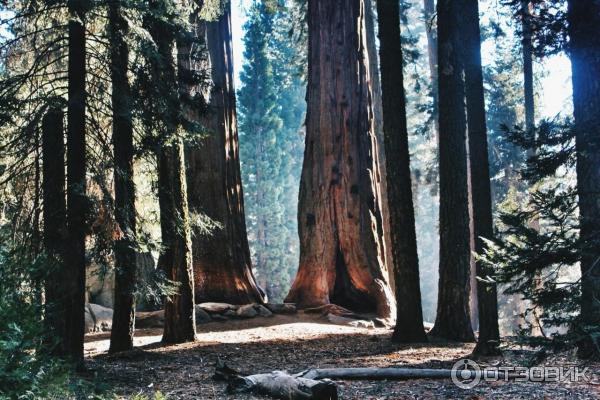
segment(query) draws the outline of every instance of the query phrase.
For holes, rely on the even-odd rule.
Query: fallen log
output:
[[[399,368],[392,367],[384,368],[379,368],[371,367],[369,368],[335,368],[311,369],[300,373],[295,376],[316,380],[324,379],[357,380],[384,380],[421,379],[448,379],[452,377],[452,370],[446,369],[421,369]],[[475,377],[475,371],[470,371],[466,372],[469,376],[464,376],[465,372],[461,371],[461,379],[471,379]]]
[[[258,374],[243,376],[220,360],[217,360],[216,370],[214,378],[228,382],[227,391],[230,393],[253,393],[265,395],[284,400],[338,400],[337,385],[328,379],[316,380],[300,376],[291,375],[284,371],[275,371],[270,373]]]

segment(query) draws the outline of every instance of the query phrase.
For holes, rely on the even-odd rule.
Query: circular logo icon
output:
[[[475,361],[468,359],[464,359],[456,362],[453,366],[451,372],[451,378],[454,384],[458,387],[462,389],[471,389],[478,385],[481,379],[481,369]]]

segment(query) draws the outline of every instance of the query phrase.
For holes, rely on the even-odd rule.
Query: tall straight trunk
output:
[[[369,57],[369,69],[372,92],[373,122],[378,148],[378,155],[380,163],[380,172],[383,177],[387,177],[385,157],[385,143],[383,131],[383,116],[382,93],[378,55],[376,41],[376,31],[375,27],[376,19],[373,0],[365,0],[365,20],[367,49]],[[395,283],[392,259],[392,250],[390,218],[390,214],[387,190],[387,182],[384,178],[380,183],[381,190],[382,214],[384,233],[386,266],[389,272],[390,286],[394,289]]]
[[[412,192],[405,96],[403,81],[403,57],[400,36],[400,15],[399,2],[395,0],[377,0],[380,47],[385,147],[388,154],[386,158],[388,191],[393,258],[388,265],[393,264],[396,285],[395,289],[397,312],[396,325],[392,340],[399,342],[425,342],[426,337],[423,325],[415,221]]]
[[[439,110],[438,89],[438,45],[436,31],[434,28],[435,10],[435,0],[423,0],[424,17],[426,25],[427,49],[430,74],[432,95],[434,127],[434,132],[437,144],[439,144],[439,123],[438,114]]]
[[[67,234],[68,250],[65,254],[65,297],[66,335],[65,339],[67,352],[73,361],[79,364],[83,362],[84,316],[85,298],[85,273],[86,203],[86,141],[85,134],[86,92],[85,84],[86,70],[86,49],[85,16],[84,7],[81,1],[74,1],[69,3],[68,42],[68,70],[67,153]]]
[[[586,358],[600,358],[599,341],[597,336],[600,320],[600,195],[598,189],[600,185],[600,36],[597,31],[600,24],[600,0],[569,0],[568,5],[568,13],[570,44],[570,54],[572,65],[572,76],[577,159],[577,178],[580,219],[580,234],[583,242],[587,244],[580,263],[582,276],[581,281],[581,323],[585,336],[579,345],[579,355]]]
[[[42,145],[43,171],[42,186],[43,218],[44,222],[43,239],[44,246],[48,259],[49,269],[45,285],[45,321],[49,335],[56,343],[53,353],[58,356],[67,355],[66,340],[66,332],[65,297],[62,288],[66,278],[64,271],[64,244],[66,224],[65,177],[64,155],[65,151],[64,140],[64,115],[61,109],[51,106],[44,117],[42,123]]]
[[[493,224],[492,207],[488,153],[488,145],[481,56],[481,37],[480,33],[478,0],[465,0],[463,11],[464,20],[462,29],[465,72],[465,93],[467,109],[467,115],[470,175],[470,185],[471,191],[474,246],[473,250],[478,254],[483,254],[485,247],[484,239],[493,239]],[[480,262],[476,262],[477,282],[477,302],[479,321],[479,335],[475,353],[485,355],[498,354],[499,335],[497,294],[496,284],[485,281],[492,273]]]
[[[174,137],[181,121],[180,117],[181,103],[178,91],[178,84],[173,55],[175,40],[170,24],[153,16],[162,13],[172,4],[151,0],[150,7],[152,12],[147,18],[147,26],[157,47],[158,55],[154,69],[160,90],[167,108],[160,116],[160,125],[161,143],[156,151],[158,171],[158,193],[160,216],[162,247],[157,266],[164,271],[167,278],[178,284],[177,293],[165,297],[164,328],[162,342],[167,343],[179,343],[196,340],[191,238],[183,148],[182,139]]]
[[[378,153],[372,118],[371,89],[369,83],[369,63],[365,39],[365,6],[363,0],[324,1],[308,0],[309,50],[306,134],[306,146],[300,186],[298,219],[300,240],[300,261],[298,273],[286,300],[305,307],[334,303],[359,311],[372,311],[384,318],[392,317],[394,305],[385,261]]]
[[[231,27],[231,2],[227,2],[224,13],[217,22],[205,22],[206,38],[210,60],[211,79],[213,84],[209,102],[209,108],[202,120],[203,125],[210,131],[210,135],[199,146],[188,149],[187,156],[187,176],[189,191],[188,197],[191,211],[197,213],[203,213],[223,226],[210,235],[196,234],[193,238],[193,249],[196,298],[196,302],[221,301],[236,304],[242,304],[265,301],[264,292],[258,286],[253,274],[245,221],[243,195],[240,168],[235,91],[233,73],[233,61]]]
[[[437,4],[438,36],[439,108],[439,124],[440,130],[439,153],[440,203],[440,248],[439,285],[436,320],[430,335],[458,341],[471,341],[475,338],[471,326],[469,306],[470,274],[470,239],[468,197],[466,132],[465,99],[464,94],[465,88],[463,78],[464,69],[460,54],[463,44],[461,34],[462,29],[463,1],[439,0]]]
[[[115,290],[113,319],[109,352],[127,351],[133,348],[135,313],[136,261],[136,226],[135,195],[133,163],[134,151],[130,85],[127,77],[129,48],[125,40],[128,28],[122,13],[120,0],[111,0],[108,5],[108,18],[111,47],[110,51],[111,65],[113,128],[112,136],[114,151],[115,218],[120,230],[120,235],[114,243],[115,261]]]
[[[534,92],[533,69],[533,55],[532,32],[533,28],[531,18],[531,3],[527,0],[521,0],[522,39],[524,90],[525,116],[525,125],[528,132],[534,132],[535,124],[535,109]],[[544,335],[540,324],[541,312],[539,304],[534,311],[534,321],[531,322],[532,328],[531,335],[538,336]],[[543,285],[541,273],[538,273],[534,281],[534,285],[539,289]],[[539,218],[535,218],[530,221],[530,226],[534,229],[539,231],[540,227]],[[529,151],[528,157],[535,156],[535,149]]]

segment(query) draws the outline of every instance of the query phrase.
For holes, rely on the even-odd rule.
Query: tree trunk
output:
[[[377,0],[379,32],[385,145],[388,154],[386,158],[388,191],[393,258],[388,265],[393,265],[395,279],[398,283],[395,288],[397,312],[396,325],[392,340],[399,342],[425,342],[426,337],[423,325],[415,221],[412,192],[405,96],[403,81],[403,58],[400,37],[400,12],[398,0]]]
[[[491,240],[493,236],[493,223],[488,151],[488,145],[481,56],[481,42],[479,20],[479,10],[477,0],[466,0],[463,9],[463,47],[465,67],[465,91],[467,110],[468,137],[470,169],[474,249],[475,253],[483,255],[485,244],[482,238]],[[481,262],[476,262],[477,282],[477,302],[479,326],[479,335],[475,353],[483,355],[492,355],[498,353],[499,336],[498,317],[497,292],[495,284],[486,282],[492,274]]]
[[[60,356],[67,354],[65,301],[64,292],[62,288],[66,278],[64,271],[64,244],[66,224],[64,145],[64,128],[63,123],[64,115],[61,109],[51,106],[42,121],[43,193],[43,211],[44,227],[43,236],[45,251],[48,258],[48,264],[51,269],[47,274],[45,286],[45,320],[48,331],[50,337],[56,340],[56,346],[53,350],[53,354]]]
[[[165,271],[167,278],[179,284],[178,293],[168,297],[165,301],[165,320],[163,338],[163,343],[178,343],[195,340],[196,334],[194,304],[194,293],[191,239],[188,210],[183,147],[181,141],[171,146],[164,145],[160,150],[158,155],[159,191],[159,200],[161,219],[161,229],[163,249],[159,259],[159,267]]]
[[[233,74],[233,59],[231,39],[231,5],[228,1],[224,13],[217,22],[205,22],[206,38],[210,58],[211,74],[213,86],[210,96],[209,109],[201,123],[212,133],[198,146],[187,150],[187,176],[189,191],[188,195],[191,212],[204,214],[223,226],[209,235],[205,235],[198,233],[193,236],[193,249],[196,298],[197,302],[215,301],[236,304],[244,304],[265,301],[264,293],[258,286],[253,274],[245,221],[243,195],[240,171],[235,92]]]
[[[600,233],[600,159],[600,36],[597,31],[600,24],[600,2],[596,0],[569,0],[568,5],[568,13],[572,74],[577,160],[577,178],[580,219],[580,233],[582,242],[586,244],[581,261],[581,322],[585,338],[579,343],[579,355],[586,358],[600,358],[600,345],[597,334],[600,323]]]
[[[85,14],[82,3],[74,1],[69,3],[68,42],[68,95],[67,160],[67,236],[68,250],[65,254],[65,283],[64,281],[66,328],[65,347],[69,356],[78,364],[83,363],[84,316],[85,296],[85,251],[86,223],[85,219],[87,202],[86,195],[86,163],[85,116],[86,90],[85,86],[86,70],[86,51]]]
[[[474,337],[471,325],[469,308],[470,272],[470,240],[468,198],[465,105],[463,73],[460,51],[463,45],[460,33],[462,26],[462,1],[439,1],[437,5],[438,15],[438,27],[439,113],[440,132],[445,132],[440,136],[439,151],[440,200],[440,248],[439,287],[436,320],[430,335],[458,341],[473,341]]]
[[[386,167],[383,113],[380,71],[376,41],[376,28],[375,30],[376,17],[372,0],[365,0],[365,20],[367,49],[369,57],[369,69],[372,92],[373,119],[375,135],[377,139],[380,173],[382,177],[387,177],[387,172]],[[390,216],[386,179],[382,179],[380,183],[381,192],[382,214],[384,233],[386,269],[388,268],[390,284],[393,290],[395,290],[395,283],[392,258],[392,250]]]
[[[434,131],[436,141],[439,145],[439,123],[438,114],[439,110],[438,89],[438,45],[436,31],[434,28],[435,12],[435,0],[423,0],[424,12],[424,16],[426,24],[427,46],[428,57],[430,73],[433,109]]]
[[[108,18],[111,47],[110,49],[111,65],[113,128],[112,136],[114,151],[115,218],[119,228],[119,236],[114,244],[115,260],[115,292],[113,320],[109,352],[127,351],[133,348],[135,315],[136,257],[136,228],[135,195],[133,163],[134,151],[130,88],[127,75],[129,50],[125,38],[127,34],[127,23],[122,14],[120,0],[115,0],[108,3]]]
[[[286,300],[304,307],[335,303],[357,311],[374,311],[384,319],[394,315],[393,297],[389,285],[385,261],[378,153],[372,118],[371,89],[369,85],[368,54],[365,47],[364,0],[322,1],[308,0],[309,64],[307,97],[306,144],[299,196],[299,209],[300,261],[298,273]]]
[[[157,47],[159,58],[154,69],[164,98],[167,108],[159,117],[161,126],[161,143],[157,149],[158,181],[158,192],[160,215],[162,248],[157,266],[165,272],[167,278],[178,284],[177,293],[166,297],[165,302],[163,343],[178,343],[196,340],[191,239],[182,139],[175,137],[180,121],[181,101],[178,91],[178,84],[173,59],[174,38],[171,26],[153,15],[163,13],[170,4],[152,1],[150,5],[153,12],[148,18],[149,30]]]

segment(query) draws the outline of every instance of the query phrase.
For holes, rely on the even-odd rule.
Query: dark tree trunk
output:
[[[173,54],[175,40],[171,26],[151,14],[147,19],[149,30],[157,47],[159,58],[154,69],[167,108],[159,117],[161,126],[161,143],[157,151],[158,179],[158,192],[160,215],[162,248],[157,266],[164,271],[167,278],[178,284],[177,293],[166,297],[165,302],[163,343],[180,343],[196,340],[191,237],[182,139],[175,136],[181,121],[180,114],[181,108]],[[153,0],[150,5],[155,14],[164,12],[169,5]]]
[[[43,238],[45,250],[47,255],[49,268],[45,285],[45,320],[49,335],[56,343],[53,353],[58,356],[63,356],[67,354],[65,301],[66,301],[62,287],[66,278],[64,271],[64,245],[66,222],[64,146],[64,113],[58,108],[51,107],[45,115],[42,124],[43,190],[43,213],[44,225]]]
[[[438,90],[438,46],[436,30],[434,29],[435,13],[435,0],[423,0],[424,14],[424,18],[426,23],[427,45],[428,58],[430,73],[432,96],[434,125],[436,142],[439,144],[439,124],[438,113],[439,109]]]
[[[439,144],[440,210],[440,248],[439,287],[436,320],[430,335],[458,341],[473,341],[474,337],[471,325],[469,308],[470,272],[470,239],[468,197],[465,106],[463,72],[460,52],[463,45],[460,33],[463,28],[462,24],[463,2],[440,0],[437,5],[438,35],[439,107],[439,125],[441,134]]]
[[[388,191],[393,258],[388,265],[393,265],[396,285],[395,289],[397,312],[397,317],[393,340],[399,342],[425,342],[426,337],[423,325],[414,211],[412,193],[405,97],[403,81],[403,59],[400,36],[400,15],[399,2],[395,0],[377,0],[380,49],[385,147],[388,154],[386,158]]]
[[[85,298],[85,274],[86,262],[85,251],[86,223],[85,219],[87,203],[86,192],[86,161],[85,116],[86,90],[85,86],[86,68],[86,59],[85,14],[82,2],[74,1],[69,3],[68,42],[68,86],[67,169],[67,250],[65,254],[65,279],[64,286],[65,300],[66,331],[65,344],[67,352],[75,363],[83,363],[84,316]]]
[[[114,244],[115,260],[115,288],[114,311],[109,352],[127,351],[133,348],[135,315],[136,255],[135,245],[136,223],[133,160],[134,154],[130,88],[127,75],[129,50],[125,38],[127,34],[127,23],[122,14],[120,0],[111,0],[108,5],[108,20],[111,46],[110,50],[111,66],[113,126],[112,138],[114,149],[114,165],[115,219],[119,226],[119,236]]]
[[[365,0],[365,18],[367,49],[369,57],[369,69],[372,92],[372,99],[374,130],[377,138],[378,152],[380,171],[382,177],[387,177],[385,157],[385,144],[383,130],[383,118],[382,95],[380,72],[377,47],[376,42],[376,31],[375,27],[376,19],[373,0]],[[381,192],[382,214],[384,233],[386,267],[389,273],[390,285],[394,291],[395,285],[392,258],[392,251],[390,219],[390,215],[387,191],[387,183],[386,179],[382,179],[380,183]]]
[[[593,331],[597,335],[600,323],[600,193],[598,189],[600,185],[600,36],[597,30],[600,25],[600,0],[569,0],[568,13],[573,90],[575,128],[576,132],[577,174],[580,220],[580,233],[583,243],[587,244],[580,263],[582,276],[581,281],[582,296],[581,301],[581,323],[584,331]],[[579,355],[585,358],[600,358],[598,338],[588,334],[579,344]]]
[[[163,146],[158,154],[159,192],[159,199],[161,218],[161,229],[163,249],[159,259],[159,267],[165,271],[167,278],[179,284],[178,293],[167,298],[165,302],[165,321],[163,339],[163,343],[178,343],[195,340],[196,330],[195,325],[194,296],[191,239],[188,210],[183,148],[180,142],[170,146]]]
[[[193,239],[193,249],[196,298],[197,302],[220,301],[236,304],[244,304],[265,301],[264,293],[258,286],[253,274],[245,221],[242,185],[241,181],[233,70],[230,2],[228,2],[224,13],[217,22],[206,22],[206,39],[210,58],[211,78],[214,85],[210,94],[209,109],[202,121],[204,126],[210,131],[210,135],[199,146],[187,150],[187,174],[190,210],[195,213],[203,213],[223,226],[210,235],[194,234]]]
[[[467,109],[467,116],[470,169],[474,250],[478,254],[484,254],[485,244],[482,238],[491,240],[493,236],[493,224],[486,119],[481,58],[481,42],[479,22],[478,0],[465,0],[463,11],[464,22],[462,27],[465,70],[465,93]],[[483,355],[498,354],[499,335],[496,285],[481,280],[491,277],[491,272],[480,262],[476,262],[477,278],[477,302],[479,321],[479,335],[475,353]]]
[[[300,261],[298,273],[286,300],[305,307],[334,303],[356,310],[376,312],[381,317],[388,318],[394,314],[393,296],[389,284],[385,261],[378,153],[372,118],[371,89],[369,85],[368,56],[365,39],[364,0],[323,1],[308,0],[309,57],[306,148],[300,186],[299,208]]]

